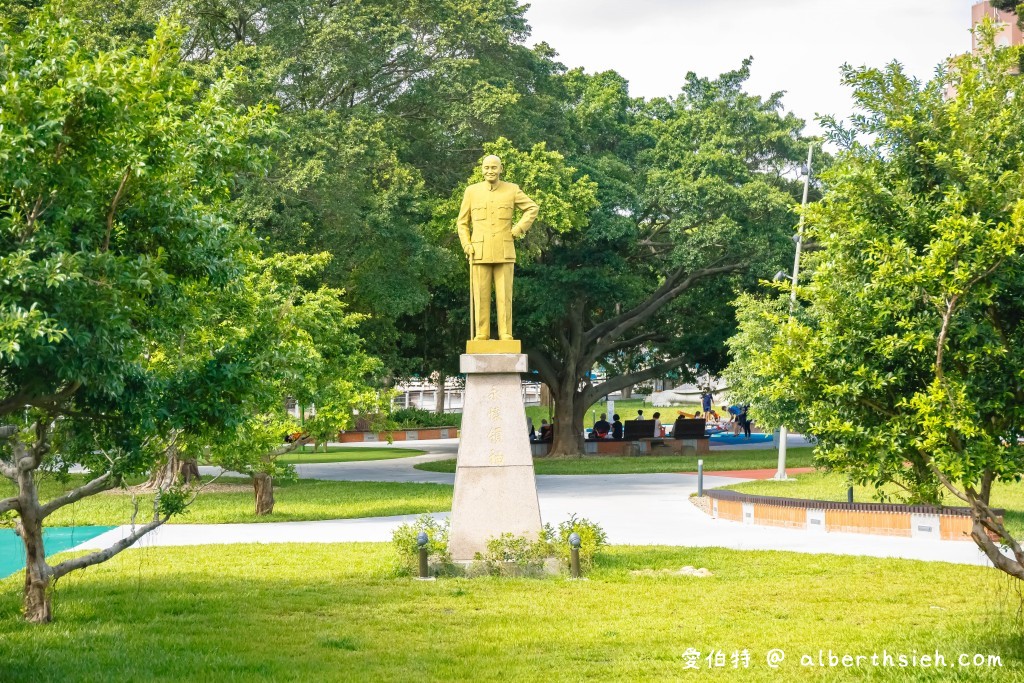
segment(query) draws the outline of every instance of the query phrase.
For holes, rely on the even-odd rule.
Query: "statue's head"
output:
[[[497,182],[500,178],[503,168],[501,160],[497,155],[487,155],[482,162],[482,172],[484,179],[488,182],[493,184]]]

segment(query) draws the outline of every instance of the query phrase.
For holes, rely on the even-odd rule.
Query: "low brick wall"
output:
[[[711,500],[711,513],[713,517],[751,524],[803,529],[810,531],[858,533],[947,540],[970,540],[972,521],[970,508],[874,503],[851,503],[750,495],[726,490],[710,490],[705,493]],[[996,510],[997,514],[1003,515],[1003,510]]]
[[[387,442],[389,433],[393,441],[408,441],[455,438],[458,436],[458,429],[454,427],[402,430],[397,430],[390,432],[351,431],[341,432],[338,436],[338,441],[342,443],[381,442]]]

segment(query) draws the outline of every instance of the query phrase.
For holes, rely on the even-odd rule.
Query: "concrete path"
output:
[[[556,524],[573,513],[600,523],[614,545],[666,545],[696,547],[722,547],[740,550],[774,550],[901,558],[983,565],[989,562],[972,543],[834,533],[815,533],[801,530],[756,526],[711,518],[689,503],[689,495],[696,491],[697,479],[695,474],[630,474],[622,475],[541,475],[536,478],[543,520]],[[199,525],[166,525],[144,537],[138,546],[250,543],[389,541],[394,527],[414,519],[415,515],[391,517],[305,522]],[[458,449],[456,440],[416,443],[431,454],[394,460],[298,465],[300,477],[336,480],[454,483],[454,474],[424,472],[412,468],[418,462],[452,457]],[[128,533],[128,527],[120,527],[78,546],[78,550],[106,547]],[[706,489],[747,480],[743,478],[705,475]],[[380,443],[366,445],[380,448]]]

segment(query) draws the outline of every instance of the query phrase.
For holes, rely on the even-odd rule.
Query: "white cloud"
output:
[[[913,74],[926,80],[944,58],[970,49],[970,8],[974,0],[736,0],[724,1],[678,0],[533,0],[527,17],[533,29],[531,43],[546,41],[559,52],[559,59],[569,67],[583,66],[589,72],[613,69],[629,79],[632,94],[647,97],[676,95],[688,70],[708,77],[738,67],[745,56],[755,57],[748,89],[763,96],[779,90],[786,91],[785,107],[808,121],[808,132],[820,130],[812,119],[816,113],[847,117],[852,107],[847,89],[839,83],[840,64],[880,66],[897,59]]]

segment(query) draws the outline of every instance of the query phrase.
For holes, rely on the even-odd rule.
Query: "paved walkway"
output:
[[[536,478],[543,520],[557,524],[573,513],[600,523],[612,544],[635,545],[666,545],[696,547],[722,547],[740,550],[771,550],[890,557],[984,565],[989,563],[972,542],[956,542],[837,533],[815,533],[799,530],[750,525],[711,518],[689,503],[689,495],[696,491],[697,479],[695,474],[628,474],[620,475],[541,475]],[[388,541],[395,526],[414,519],[415,515],[391,517],[305,522],[199,525],[166,525],[144,537],[137,546],[248,543]],[[451,458],[457,451],[456,440],[417,442],[416,446],[431,452],[427,455],[393,460],[297,465],[300,477],[336,480],[454,483],[454,474],[423,472],[412,467],[421,461]],[[81,545],[77,549],[103,548],[125,535],[129,527],[120,527]],[[747,480],[733,473],[705,474],[706,489]],[[379,448],[379,443],[366,445]]]

